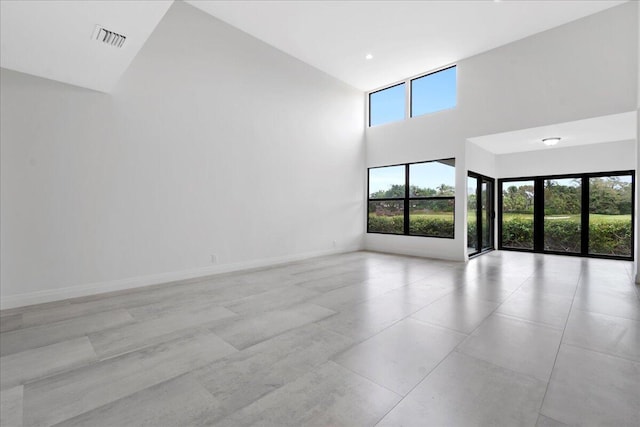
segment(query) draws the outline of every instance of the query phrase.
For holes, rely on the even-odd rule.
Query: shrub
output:
[[[403,234],[404,224],[404,216],[383,216],[369,215],[368,222],[369,231],[374,232]]]
[[[631,256],[631,244],[632,240],[631,223],[626,221],[591,221],[589,228],[589,253],[604,255]],[[558,251],[581,252],[581,233],[580,223],[576,221],[549,220],[545,222],[545,248]],[[503,221],[503,243],[504,247],[531,249],[533,242],[533,220],[516,217]]]
[[[556,220],[545,220],[544,226],[545,228],[545,249],[553,251],[580,253],[581,249],[581,230],[580,223],[576,221]]]
[[[632,239],[631,226],[630,222],[621,222],[601,222],[591,223],[589,229],[589,252],[595,254],[606,255],[631,256],[631,245]]]
[[[432,216],[412,216],[410,219],[410,234],[414,235],[418,235],[438,237],[454,237],[454,222],[451,218]]]
[[[410,234],[415,235],[431,236],[436,237],[453,237],[454,233],[454,223],[452,219],[446,217],[414,215],[410,219]],[[404,234],[404,220],[403,216],[380,216],[370,215],[368,221],[369,231],[374,232]]]
[[[503,246],[511,248],[528,249],[533,249],[533,218],[527,218],[515,217],[508,220],[503,220],[502,232]]]

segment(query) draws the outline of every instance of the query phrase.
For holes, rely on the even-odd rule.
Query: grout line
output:
[[[573,310],[573,305],[584,273],[581,268],[574,293],[569,310],[562,332],[558,346],[549,378],[546,385],[545,392],[541,400],[538,410],[539,415],[547,395],[549,388],[557,362],[558,357],[564,338],[567,326]]]
[[[576,348],[590,352],[596,353],[598,354],[623,360],[637,364],[640,364],[640,359],[634,359],[626,356],[622,356],[617,354],[610,353],[603,351],[597,350],[579,345],[575,344],[565,343],[560,343],[563,345]]]
[[[485,321],[488,317],[492,315],[509,297],[502,302],[495,309],[484,318],[474,330],[467,334],[467,338],[463,339],[434,366],[414,387],[409,390],[406,395],[383,415],[382,414],[381,418],[374,424],[377,425],[392,411],[422,383],[453,353],[457,351],[459,346],[465,342]],[[531,274],[524,279],[518,287],[514,289],[512,293],[519,289],[526,281],[534,275],[535,270]],[[450,294],[448,294],[439,299],[441,299]],[[506,369],[503,366],[499,368]],[[466,356],[473,357],[465,354]]]

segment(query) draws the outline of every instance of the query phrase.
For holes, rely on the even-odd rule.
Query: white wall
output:
[[[457,108],[394,123],[366,129],[367,166],[372,166],[451,157],[456,157],[458,171],[457,178],[456,218],[462,218],[465,212],[466,176],[469,161],[465,156],[465,142],[468,138],[636,110],[638,51],[636,2],[631,2],[458,62],[458,103]],[[456,240],[366,234],[365,247],[369,249],[461,260],[466,259],[465,220],[457,220],[455,228]]]
[[[539,176],[544,175],[631,170],[636,169],[636,140],[624,141],[584,145],[580,146],[531,151],[527,152],[504,154],[496,156],[497,171],[500,178]]]
[[[364,193],[363,98],[362,93],[180,1],[174,4],[110,96],[5,70],[1,71],[1,292],[3,308],[290,260],[314,255],[361,248],[364,223]],[[211,254],[217,254],[217,265],[212,265]]]

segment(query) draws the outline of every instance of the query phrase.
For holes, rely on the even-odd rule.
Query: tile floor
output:
[[[546,426],[585,425],[640,426],[640,298],[632,280],[633,264],[629,262],[493,251],[466,264],[364,252],[358,252],[297,262],[271,268],[0,312],[0,425],[5,426],[240,426],[249,425],[272,426]]]

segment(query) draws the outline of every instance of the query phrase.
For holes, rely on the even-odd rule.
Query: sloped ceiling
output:
[[[515,0],[397,1],[229,1],[185,0],[192,5],[357,88],[367,91],[440,67],[623,3],[625,1],[601,0]],[[365,57],[369,53],[374,57],[368,61]]]
[[[113,88],[165,14],[172,2],[160,0],[146,1],[64,1],[53,0],[34,1],[2,0],[0,4],[0,67],[99,91],[108,92]],[[97,24],[127,37],[121,49],[97,41],[91,37]]]
[[[623,3],[615,0],[526,1],[522,0],[394,1],[219,1],[189,0],[188,3],[363,91],[370,90],[459,60]],[[113,88],[171,5],[174,0],[94,0],[90,1],[34,0],[1,0],[0,5],[0,63],[1,67],[108,93]],[[98,43],[90,38],[97,24],[128,37],[122,49]],[[374,55],[371,60],[364,59],[367,54]]]

